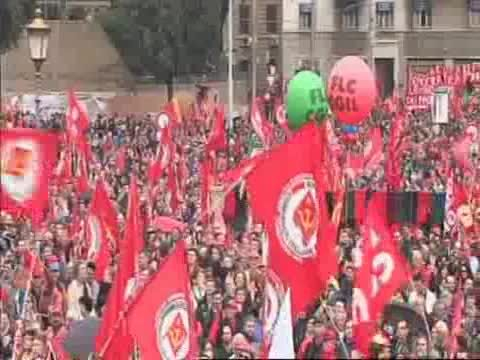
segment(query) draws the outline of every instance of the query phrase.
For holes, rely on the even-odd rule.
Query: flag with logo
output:
[[[43,219],[45,209],[48,208],[48,190],[57,157],[57,136],[44,131],[18,128],[16,129],[0,130],[0,209],[17,214],[21,213],[30,215],[34,224],[38,225]]]
[[[126,226],[123,240],[120,244],[120,257],[117,272],[109,294],[102,319],[102,322],[96,340],[96,352],[101,354],[104,359],[127,360],[134,348],[133,340],[127,330],[125,318],[122,318],[121,312],[125,310],[126,306],[126,293],[128,281],[134,276],[135,272],[136,259],[143,246],[143,225],[140,218],[139,197],[136,177],[132,176],[130,182],[130,186]]]
[[[268,120],[265,115],[260,106],[261,98],[257,98],[252,104],[250,116],[252,125],[255,132],[261,140],[263,145],[267,148],[270,147],[273,141],[274,134],[274,130],[272,124]]]
[[[180,240],[176,245],[175,250],[171,253],[151,280],[145,286],[132,304],[127,316],[127,321],[130,332],[137,342],[143,359],[162,359],[166,360],[187,359],[195,359],[195,344],[194,317],[192,312],[191,295],[186,255],[186,249],[184,241]],[[173,279],[172,274],[176,275]]]
[[[105,272],[111,261],[111,256],[113,249],[118,248],[117,242],[118,240],[118,225],[117,214],[107,194],[103,180],[99,179],[97,183],[91,204],[87,222],[88,258],[96,263],[96,277],[98,281],[103,281],[105,276]]]
[[[324,193],[317,186],[316,177],[319,167],[323,166],[322,148],[324,141],[316,124],[310,123],[295,134],[290,141],[271,150],[247,177],[247,186],[254,219],[265,226],[269,242],[269,266],[292,292],[292,309],[294,316],[306,310],[307,305],[315,300],[325,287],[326,279],[320,279],[317,270],[319,256],[318,247],[324,240],[318,231],[328,222]],[[332,247],[329,255],[335,251]],[[332,273],[336,270],[331,268]]]
[[[68,94],[68,107],[66,117],[66,128],[68,137],[70,143],[75,144],[83,141],[84,137],[84,133],[88,128],[89,124],[89,120],[88,115],[86,111],[82,106],[79,101],[74,91],[70,90]]]
[[[384,307],[391,301],[393,296],[411,277],[407,260],[401,253],[390,234],[386,217],[386,204],[380,196],[374,196],[369,204],[365,224],[365,241],[362,258],[362,263],[355,280],[355,286],[353,300],[353,312],[354,332],[359,350],[367,356],[371,337],[374,333],[376,321],[381,317]]]

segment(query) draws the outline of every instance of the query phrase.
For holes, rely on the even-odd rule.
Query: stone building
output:
[[[394,86],[405,84],[408,65],[414,68],[424,68],[438,64],[460,64],[478,61],[480,57],[480,0],[474,0],[326,0],[316,0],[316,23],[314,49],[315,64],[321,71],[328,72],[337,59],[346,55],[362,55],[368,58],[368,54],[373,51],[377,76],[383,84],[384,95],[388,95]],[[283,71],[288,74],[303,61],[308,60],[310,56],[311,0],[283,0],[282,43]]]
[[[311,49],[313,44],[313,67],[327,74],[337,59],[347,55],[360,55],[367,59],[373,54],[377,77],[383,84],[384,95],[388,95],[394,87],[404,85],[409,65],[417,69],[439,64],[461,64],[480,61],[480,0],[256,0],[257,8],[255,12],[251,7],[251,0],[240,0],[234,2],[237,71],[246,71],[251,57],[251,34],[252,13],[256,13],[258,45],[257,60],[260,80],[265,77],[261,72],[264,65],[272,58],[276,61],[285,77],[290,77],[299,67],[310,67]],[[312,27],[315,23],[315,27],[312,40]],[[315,17],[311,9],[315,9]]]

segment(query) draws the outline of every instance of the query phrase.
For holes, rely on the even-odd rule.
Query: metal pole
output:
[[[6,96],[7,92],[5,90],[4,92],[6,79],[3,75],[4,69],[6,74],[7,62],[4,60],[6,59],[6,55],[4,54],[0,54],[0,114],[3,110],[3,99],[4,93]]]
[[[252,105],[256,98],[257,78],[257,0],[252,0],[252,46],[251,44],[252,52],[252,95]]]
[[[374,47],[376,43],[376,4],[374,0],[368,0],[367,5],[368,3],[368,19],[369,41],[369,46],[368,61],[371,67],[372,71],[375,77],[375,66]]]
[[[317,2],[316,0],[312,0],[311,5],[311,12],[312,16],[311,21],[310,44],[310,65],[312,71],[314,69],[315,57],[315,36],[317,29]]]
[[[2,75],[3,67],[3,54],[0,54],[0,114],[3,110],[3,105],[2,107],[3,101],[2,103],[3,91],[3,79]]]
[[[228,128],[233,130],[233,117],[232,119],[234,108],[234,91],[233,68],[233,45],[234,47],[233,38],[233,0],[229,0],[228,27],[228,48],[229,46],[228,53],[228,109],[229,107],[228,114],[229,114],[228,119]]]

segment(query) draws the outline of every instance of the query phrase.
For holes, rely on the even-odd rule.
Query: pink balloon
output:
[[[361,58],[354,56],[347,56],[337,62],[331,72],[328,84],[328,94],[330,106],[332,111],[341,122],[354,125],[361,123],[367,118],[372,110],[376,100],[377,94],[377,89],[374,76],[369,66]]]

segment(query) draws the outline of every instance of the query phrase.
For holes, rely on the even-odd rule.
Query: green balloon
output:
[[[288,89],[286,105],[286,109],[289,127],[293,130],[297,130],[303,126],[309,120],[311,113],[318,114],[317,119],[322,119],[330,112],[324,82],[321,76],[314,72],[310,71],[301,71],[292,78],[288,85]]]

